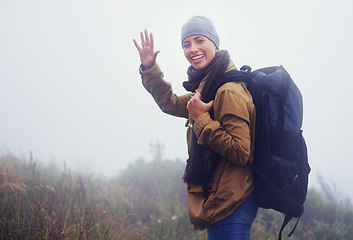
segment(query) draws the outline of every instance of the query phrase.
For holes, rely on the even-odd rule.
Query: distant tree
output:
[[[153,156],[153,160],[156,161],[160,161],[164,158],[163,157],[165,146],[158,141],[154,144],[151,142],[150,145],[150,150]]]

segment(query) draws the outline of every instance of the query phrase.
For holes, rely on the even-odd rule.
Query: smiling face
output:
[[[202,35],[194,35],[186,38],[183,42],[182,47],[183,45],[184,54],[186,58],[191,64],[195,69],[199,70],[204,68],[212,61],[215,56],[215,55],[218,50],[213,42],[206,37]]]

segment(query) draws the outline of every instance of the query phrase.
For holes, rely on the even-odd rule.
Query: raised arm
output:
[[[168,114],[179,117],[188,118],[188,112],[186,108],[187,101],[190,99],[191,93],[181,96],[174,94],[170,83],[164,80],[164,76],[157,63],[156,62],[156,57],[160,51],[154,51],[154,41],[152,33],[149,34],[146,29],[145,31],[140,33],[141,41],[141,47],[134,38],[133,41],[139,53],[142,66],[140,68],[140,73],[142,77],[142,81],[143,85],[148,92],[152,95],[155,101],[159,106],[162,111]]]

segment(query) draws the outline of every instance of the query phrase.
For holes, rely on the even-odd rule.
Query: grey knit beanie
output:
[[[207,17],[201,16],[195,16],[191,18],[183,25],[181,32],[181,43],[188,37],[194,35],[202,35],[206,37],[212,41],[219,50],[219,42],[220,42],[218,34],[213,24]]]

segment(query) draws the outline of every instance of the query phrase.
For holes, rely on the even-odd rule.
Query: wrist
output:
[[[154,65],[153,65],[150,67],[146,66],[142,64],[141,63],[140,68],[143,72],[149,71],[152,67],[153,68]]]
[[[145,71],[151,69],[154,65],[156,63],[151,64],[153,65],[141,64],[141,67],[144,72]]]

